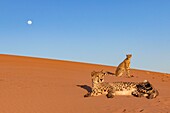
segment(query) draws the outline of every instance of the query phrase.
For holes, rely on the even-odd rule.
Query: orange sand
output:
[[[94,70],[98,71],[103,69],[108,71],[115,72],[115,67],[82,63],[71,62],[65,61],[44,59],[27,57],[16,56],[6,55],[0,55],[0,113],[122,113],[140,113],[138,112],[147,113],[166,113],[170,112],[170,74],[166,74],[146,71],[136,70],[131,70],[131,74],[135,76],[132,78],[126,78],[126,76],[120,77],[116,77],[106,76],[105,80],[110,82],[115,81],[142,81],[146,79],[152,83],[155,88],[157,88],[160,94],[157,98],[151,100],[144,98],[137,98],[130,96],[116,96],[112,99],[109,99],[104,95],[96,97],[84,98],[83,96],[91,86],[91,77],[90,73]],[[85,87],[83,88],[79,87],[76,85],[81,85]]]

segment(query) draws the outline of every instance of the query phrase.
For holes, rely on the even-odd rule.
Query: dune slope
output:
[[[0,113],[122,113],[140,113],[138,112],[149,113],[153,112],[156,113],[168,113],[170,110],[170,75],[168,74],[159,73],[147,71],[138,70],[132,69],[131,74],[135,76],[132,78],[126,78],[126,76],[121,77],[117,78],[117,77],[106,76],[105,80],[110,82],[115,81],[142,81],[146,79],[152,83],[155,88],[157,88],[160,94],[157,98],[151,100],[144,98],[137,98],[130,96],[117,96],[112,99],[108,99],[105,95],[101,96],[88,98],[84,98],[83,95],[90,89],[91,85],[91,80],[90,73],[94,70],[98,71],[103,69],[111,72],[115,71],[115,67],[83,63],[71,62],[67,61],[55,60],[36,58],[26,57],[7,55],[0,55]]]

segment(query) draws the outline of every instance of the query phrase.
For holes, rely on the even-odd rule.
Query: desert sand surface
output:
[[[105,95],[94,97],[84,98],[83,95],[87,93],[91,86],[91,72],[94,70],[98,71],[103,70],[114,72],[116,67],[108,66],[75,62],[56,60],[45,59],[28,57],[9,55],[5,55],[1,54],[0,57],[0,113],[140,113],[170,113],[170,74],[147,71],[132,69],[131,74],[135,77],[131,78],[127,78],[126,75],[120,77],[106,76],[105,80],[110,82],[115,81],[132,81],[136,82],[145,80],[149,80],[152,84],[159,92],[159,96],[154,99],[138,98],[130,96],[116,96],[112,99],[108,99]]]

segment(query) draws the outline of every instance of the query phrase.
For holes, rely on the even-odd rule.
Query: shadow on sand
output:
[[[86,90],[89,92],[92,92],[92,88],[90,86],[86,85],[77,85],[77,86]]]

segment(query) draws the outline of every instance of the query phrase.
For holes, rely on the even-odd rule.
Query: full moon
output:
[[[31,25],[32,23],[31,19],[30,21],[29,19],[27,22],[28,25]]]

